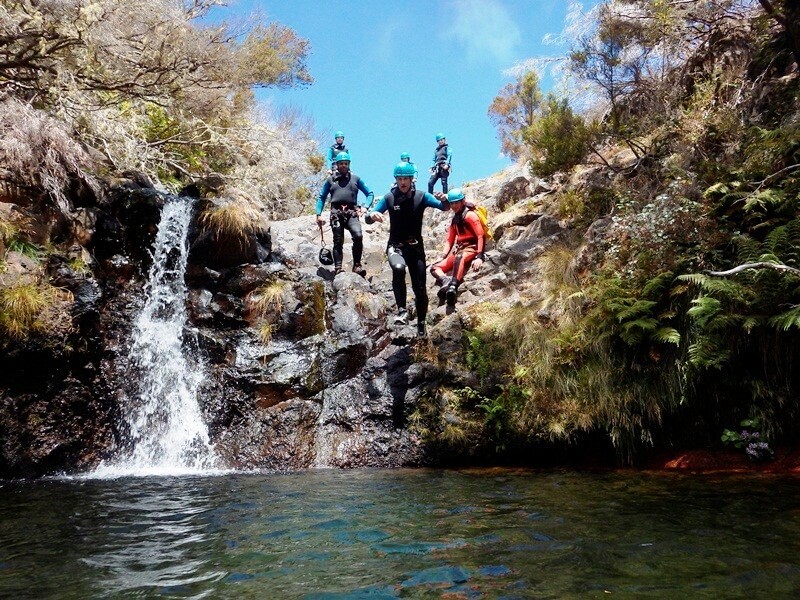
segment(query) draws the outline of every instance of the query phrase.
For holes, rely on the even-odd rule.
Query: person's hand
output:
[[[365,213],[366,212],[364,207],[361,206],[357,206],[356,211],[359,218],[363,216]]]
[[[447,195],[440,191],[438,192],[434,192],[433,194],[435,198],[441,201],[446,201],[447,199]]]
[[[435,173],[436,170],[435,167],[431,167],[429,170],[429,171],[431,174]]]
[[[476,258],[472,263],[471,269],[476,272],[480,271],[481,268],[484,263],[484,259]]]
[[[444,170],[448,171],[450,170],[450,166],[449,164],[446,164],[442,165],[442,167]]]
[[[323,215],[317,215],[316,218],[316,222],[318,227],[321,228],[324,224],[325,221],[324,220],[322,216]]]
[[[372,221],[381,223],[385,220],[382,214],[378,212],[370,212],[368,216]]]

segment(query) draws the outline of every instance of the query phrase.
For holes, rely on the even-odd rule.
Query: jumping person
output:
[[[413,184],[414,166],[407,162],[400,162],[395,167],[393,172],[397,186],[376,202],[375,209],[364,218],[367,223],[374,221],[383,222],[384,218],[382,214],[388,210],[390,228],[387,249],[388,260],[392,270],[392,286],[398,311],[394,323],[401,324],[408,324],[406,270],[408,269],[415,298],[418,337],[424,337],[426,333],[425,322],[428,306],[428,299],[426,287],[426,269],[425,254],[422,236],[422,224],[425,208],[430,207],[445,211],[448,207],[445,194],[432,195],[416,189]]]
[[[326,157],[326,162],[329,166],[329,170],[328,174],[331,175],[335,168],[335,157],[340,153],[344,152],[350,154],[347,148],[344,144],[344,134],[340,131],[336,131],[334,134],[335,143],[329,147]]]
[[[432,265],[431,272],[440,288],[438,296],[444,298],[449,306],[454,306],[456,301],[458,289],[468,269],[472,266],[472,270],[476,272],[480,270],[484,262],[485,235],[483,226],[476,212],[468,207],[465,201],[465,195],[459,187],[448,192],[447,197],[453,216],[448,232],[447,247],[444,258]],[[449,282],[445,279],[447,274],[451,274]]]
[[[448,191],[448,186],[447,182],[450,174],[452,154],[449,149],[446,139],[443,133],[438,133],[436,136],[437,145],[433,159],[433,164],[430,169],[431,177],[428,183],[428,192],[433,193],[435,183],[440,179],[442,184],[442,191],[445,195]]]
[[[330,223],[333,235],[333,253],[335,276],[342,272],[344,233],[345,228],[350,232],[352,240],[353,264],[352,271],[366,278],[366,271],[361,264],[363,249],[363,237],[359,217],[373,205],[374,194],[358,176],[350,172],[350,154],[341,151],[335,158],[336,172],[327,178],[318,196],[316,208],[316,220],[319,227],[323,227],[324,221],[321,215],[326,199],[330,196],[331,207],[330,214]],[[367,199],[363,205],[358,203],[358,194],[360,190]]]

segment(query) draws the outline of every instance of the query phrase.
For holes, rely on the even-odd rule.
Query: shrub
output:
[[[573,113],[566,100],[560,100],[551,95],[547,99],[542,115],[523,131],[523,139],[528,147],[533,158],[531,162],[531,170],[533,174],[542,177],[547,177],[559,171],[567,171],[581,162],[589,150],[589,141],[591,137],[591,130],[585,123],[582,117]]]

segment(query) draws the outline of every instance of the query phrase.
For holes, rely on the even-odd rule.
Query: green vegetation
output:
[[[71,301],[71,295],[67,292],[44,283],[26,282],[20,281],[11,286],[0,289],[0,343],[23,340],[33,333],[40,332],[55,334],[68,331],[71,325],[68,309],[65,305]]]
[[[572,77],[596,90],[595,97],[606,109],[603,118],[588,124],[563,100],[539,98],[530,121],[505,121],[498,128],[510,148],[521,141],[528,146],[518,154],[529,160],[535,173],[544,177],[590,159],[602,176],[558,189],[557,210],[574,227],[576,243],[552,250],[541,260],[545,297],[501,312],[496,306],[476,307],[467,348],[468,364],[481,379],[479,411],[499,450],[515,439],[582,443],[603,436],[624,462],[634,462],[647,448],[720,443],[719,434],[732,422],[759,423],[759,435],[776,443],[798,440],[800,379],[794,367],[800,350],[800,113],[800,77],[785,77],[796,41],[786,21],[769,19],[764,7],[752,2],[668,3],[652,0],[618,0],[601,6],[593,33],[577,41],[568,58]],[[602,218],[604,225],[589,243],[580,237],[590,224]],[[491,108],[515,105],[506,97],[524,88],[504,89]]]

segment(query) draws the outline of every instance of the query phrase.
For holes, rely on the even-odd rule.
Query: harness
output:
[[[422,212],[425,208],[420,208],[424,202],[425,192],[411,188],[412,196],[401,197],[401,201],[397,203],[397,196],[400,190],[394,189],[385,198],[391,226],[393,219],[401,219],[400,211],[405,209],[407,221],[395,221],[395,227],[400,230],[400,237],[406,237],[394,242],[391,235],[386,248],[393,247],[398,249],[406,247],[418,249],[422,248],[421,230],[422,226]],[[410,209],[406,208],[409,202],[411,203]]]

